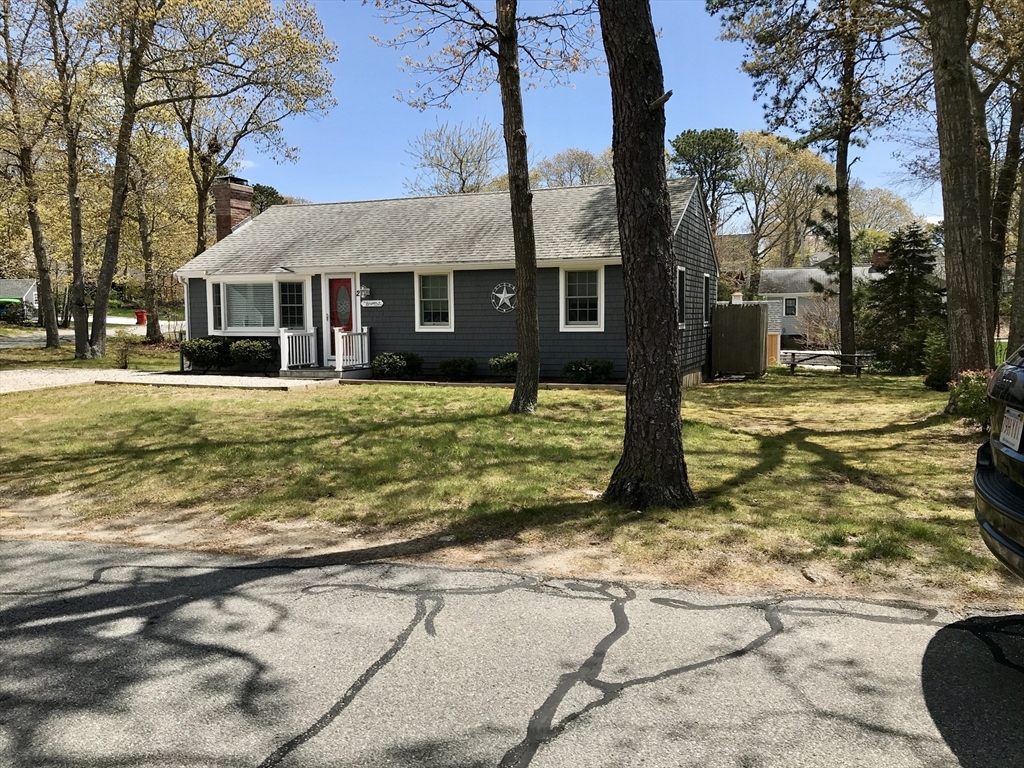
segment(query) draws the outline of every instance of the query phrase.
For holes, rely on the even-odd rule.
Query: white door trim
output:
[[[323,357],[326,366],[330,367],[334,365],[335,357],[331,352],[331,336],[333,332],[330,321],[331,308],[330,303],[329,282],[333,279],[351,279],[352,293],[353,330],[361,330],[361,310],[358,292],[359,286],[359,273],[323,273],[321,277],[321,283],[323,319]]]

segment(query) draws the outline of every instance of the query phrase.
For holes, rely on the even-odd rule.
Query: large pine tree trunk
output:
[[[524,121],[520,77],[518,38],[516,23],[517,0],[496,0],[496,17],[499,43],[497,65],[502,102],[516,269],[517,376],[509,413],[535,413],[537,401],[540,365],[540,344],[536,289],[537,271],[536,248],[527,154],[527,141]]]
[[[992,356],[992,339],[989,333],[991,310],[991,271],[984,259],[978,181],[978,171],[972,113],[971,76],[968,43],[968,3],[945,0],[928,0],[930,15],[929,33],[932,51],[944,215],[948,321],[951,367],[954,377],[967,370],[980,370],[986,368]]]
[[[664,82],[649,0],[599,0],[600,19],[611,84],[613,115],[613,164],[624,281],[627,354],[626,422],[622,456],[612,475],[604,498],[637,509],[687,506],[697,501],[688,481],[681,434],[681,395],[675,289],[676,269],[672,246],[672,219],[666,178]]]
[[[852,138],[853,128],[861,119],[860,105],[856,93],[856,65],[858,34],[852,15],[846,14],[845,23],[841,84],[841,99],[836,150],[836,213],[839,291],[839,329],[841,354],[846,355],[856,354],[855,323],[853,306],[852,245],[849,176],[849,150]],[[845,362],[840,367],[841,373],[854,373],[857,367],[850,362]]]

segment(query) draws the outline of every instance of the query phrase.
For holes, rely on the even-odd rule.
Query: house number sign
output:
[[[497,285],[493,290],[491,296],[492,305],[498,312],[507,313],[515,310],[516,306],[516,297],[515,286],[510,283],[504,282]]]
[[[361,300],[360,305],[365,308],[376,307],[382,307],[384,303],[383,300],[365,300]]]

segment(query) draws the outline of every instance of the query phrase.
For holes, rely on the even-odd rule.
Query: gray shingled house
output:
[[[445,358],[473,357],[483,372],[490,358],[516,349],[514,250],[507,192],[272,207],[254,218],[246,218],[251,190],[241,179],[226,179],[214,186],[219,242],[174,273],[186,287],[187,336],[269,337],[281,339],[282,373],[299,367],[326,368],[346,377],[364,375],[372,358],[383,352],[412,351],[421,355],[428,374]],[[558,377],[569,359],[595,358],[613,361],[615,378],[625,378],[624,291],[613,185],[536,189],[533,201],[538,255],[538,295],[543,377]],[[716,295],[718,269],[704,207],[693,178],[670,181],[677,263],[676,290],[682,298],[678,324],[681,342],[680,370],[689,382],[698,381],[707,353],[711,309]]]
[[[33,279],[0,279],[0,299],[20,301],[24,307],[26,317],[34,320],[37,316],[38,300],[37,281]]]
[[[822,289],[838,293],[838,275],[830,273],[819,267],[797,267],[793,268],[766,268],[761,271],[760,294],[765,300],[781,302],[783,311],[781,324],[782,348],[789,348],[805,339],[808,333],[807,322],[815,307],[822,299]],[[877,279],[882,275],[866,265],[853,265],[854,283]]]

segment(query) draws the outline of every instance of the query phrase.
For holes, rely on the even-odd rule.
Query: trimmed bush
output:
[[[189,361],[193,370],[198,369],[205,373],[213,368],[225,368],[231,365],[230,344],[228,339],[221,337],[204,337],[183,341],[180,346],[181,352],[185,359]]]
[[[421,373],[422,369],[423,361],[422,357],[417,353],[409,351],[403,351],[396,354],[404,359],[406,364],[405,373],[408,376],[415,376]]]
[[[442,378],[451,381],[466,381],[471,379],[476,375],[477,369],[476,359],[463,357],[443,360],[439,364],[439,373]]]
[[[26,309],[23,303],[19,301],[18,302],[6,303],[0,304],[0,322],[12,325],[23,325],[26,321]]]
[[[381,379],[394,380],[403,378],[407,373],[408,367],[408,363],[405,357],[398,353],[388,352],[380,354],[374,358],[371,364],[374,378]]]
[[[517,352],[509,352],[494,358],[491,358],[488,363],[490,371],[495,375],[514,378],[517,373],[518,357]]]
[[[611,377],[613,369],[613,363],[607,360],[593,359],[581,359],[567,361],[563,368],[563,374],[576,383],[595,383],[605,381]]]
[[[238,367],[259,370],[265,372],[275,359],[275,347],[270,341],[257,339],[241,339],[230,344],[230,356],[232,364]]]
[[[991,407],[986,396],[988,384],[993,372],[989,370],[982,371],[964,371],[950,387],[950,400],[946,411],[976,425],[979,429],[988,431],[991,413]]]
[[[130,332],[125,329],[119,329],[116,333],[111,344],[114,353],[118,368],[123,369],[128,369],[132,349],[135,345],[144,341],[144,338]]]

